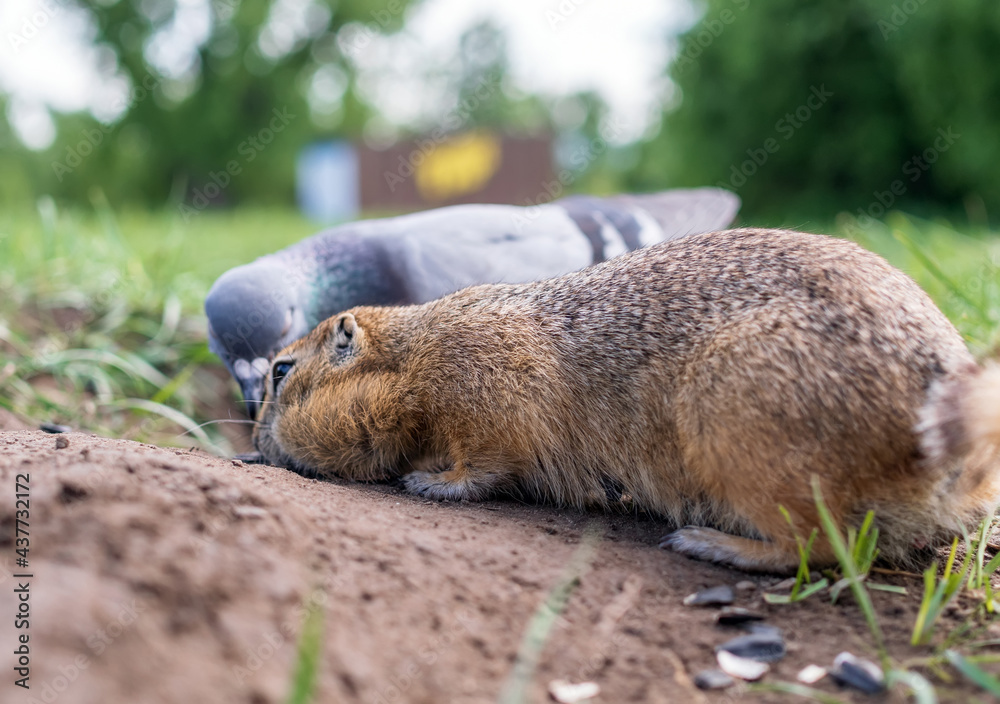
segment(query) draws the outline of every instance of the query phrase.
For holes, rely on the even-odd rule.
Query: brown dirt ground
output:
[[[789,681],[807,663],[829,664],[841,649],[870,655],[870,637],[850,597],[833,607],[824,596],[791,606],[769,606],[761,599],[761,589],[777,581],[690,560],[655,547],[669,525],[632,516],[591,514],[509,502],[435,503],[407,495],[394,486],[310,480],[278,468],[240,464],[200,453],[73,433],[56,437],[31,430],[0,431],[0,646],[0,701],[105,703],[134,702],[281,702],[290,690],[304,603],[313,598],[326,613],[317,702],[494,703],[510,671],[527,624],[559,579],[589,525],[602,535],[593,557],[544,648],[528,701],[546,702],[545,686],[553,679],[593,680],[602,688],[596,702],[788,701],[791,697],[740,692],[700,693],[691,687],[689,676],[714,664],[713,647],[738,633],[713,625],[713,611],[682,606],[682,597],[702,587],[752,580],[757,588],[738,594],[738,605],[759,609],[786,634],[790,653],[767,678]],[[13,687],[15,587],[13,547],[15,474],[30,474],[31,691]],[[906,645],[919,600],[919,581],[904,576],[883,579],[910,588],[910,595],[874,594],[893,655],[901,660],[927,654]],[[943,701],[970,701],[971,689],[940,687]],[[951,628],[962,618],[962,604],[946,617]],[[818,686],[851,700],[828,682]]]

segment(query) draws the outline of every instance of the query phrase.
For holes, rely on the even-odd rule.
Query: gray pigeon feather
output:
[[[572,196],[539,206],[458,205],[391,218],[356,222],[332,228],[225,273],[214,284],[205,301],[210,349],[220,357],[241,387],[250,417],[254,417],[261,401],[270,362],[279,350],[309,332],[323,319],[357,305],[395,305],[427,302],[474,284],[527,282],[557,276],[656,242],[728,227],[739,209],[739,199],[729,191],[707,188],[610,197]]]

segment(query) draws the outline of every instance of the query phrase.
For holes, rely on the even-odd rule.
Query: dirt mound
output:
[[[702,587],[752,580],[756,587],[738,592],[737,604],[763,611],[785,634],[790,652],[769,677],[789,681],[807,663],[829,664],[841,649],[870,654],[866,627],[849,599],[833,607],[821,596],[795,606],[765,605],[760,589],[777,581],[695,562],[654,547],[669,525],[630,516],[597,515],[503,502],[476,504],[435,503],[401,493],[396,487],[308,480],[281,469],[246,465],[193,452],[73,434],[54,436],[34,431],[0,432],[0,476],[7,493],[0,500],[0,668],[11,681],[18,634],[30,633],[30,691],[3,682],[4,701],[83,702],[281,702],[290,691],[305,603],[316,603],[326,615],[317,702],[494,702],[508,680],[531,617],[560,582],[582,541],[595,544],[563,614],[555,620],[530,686],[530,701],[546,701],[545,687],[552,679],[594,680],[602,687],[599,702],[723,701],[739,693],[701,694],[690,685],[691,675],[714,664],[714,646],[739,633],[714,626],[713,611],[682,606],[682,597]],[[16,630],[12,616],[18,608],[14,537],[16,475],[30,474],[30,630]],[[919,582],[900,577],[911,595],[874,594],[893,653],[901,659],[917,654],[906,646],[919,600]],[[746,700],[781,701],[778,695],[757,695]]]
[[[0,408],[0,431],[21,430],[27,430],[32,429],[30,425],[23,421],[17,416],[4,408]]]

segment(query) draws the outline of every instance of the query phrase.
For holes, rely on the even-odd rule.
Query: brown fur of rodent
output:
[[[477,286],[421,306],[355,309],[330,319],[278,356],[295,362],[277,395],[272,387],[254,437],[269,460],[304,471],[368,480],[402,476],[409,491],[431,497],[480,499],[507,489],[566,506],[610,506],[609,485],[629,494],[637,507],[683,526],[664,543],[686,554],[754,570],[788,571],[798,563],[794,537],[777,506],[786,507],[800,536],[819,525],[810,482],[817,475],[828,506],[842,526],[857,524],[869,508],[875,511],[882,557],[901,565],[912,563],[921,546],[937,544],[988,514],[1000,498],[1000,369],[978,367],[955,329],[917,284],[876,255],[842,239],[784,231],[746,229],[692,236],[635,252],[573,274],[535,284]],[[832,563],[832,550],[822,537],[813,551],[814,565]]]

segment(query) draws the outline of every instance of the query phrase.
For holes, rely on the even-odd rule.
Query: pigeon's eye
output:
[[[280,360],[275,362],[272,366],[271,377],[272,375],[272,384],[276,394],[280,384],[290,372],[295,363],[290,360]]]

